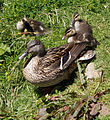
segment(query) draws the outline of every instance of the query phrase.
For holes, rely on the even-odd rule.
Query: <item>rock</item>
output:
[[[107,105],[104,105],[103,103],[102,108],[100,111],[99,118],[101,118],[103,116],[109,115],[110,114],[110,110]]]
[[[92,62],[88,64],[85,70],[85,75],[87,78],[88,79],[92,79],[95,78],[93,79],[100,78],[102,74],[102,71],[98,69],[96,70],[95,71],[94,63]]]

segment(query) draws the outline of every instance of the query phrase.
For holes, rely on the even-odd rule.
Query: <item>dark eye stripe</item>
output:
[[[39,44],[33,44],[35,45],[30,45],[32,46],[27,47],[28,49],[33,47]]]
[[[72,31],[70,30],[69,29],[66,33],[66,34]]]
[[[76,17],[74,18],[76,18],[80,15],[78,14],[74,16]]]

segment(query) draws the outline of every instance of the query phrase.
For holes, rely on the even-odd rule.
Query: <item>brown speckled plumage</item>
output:
[[[70,66],[64,70],[62,70],[60,69],[61,57],[67,53],[72,47],[70,44],[66,44],[55,48],[51,48],[48,50],[47,50],[46,54],[42,55],[42,58],[40,55],[38,56],[39,49],[36,55],[34,54],[24,65],[23,70],[23,74],[26,79],[33,84],[41,87],[45,87],[54,85],[65,79],[68,79],[68,77],[76,67],[76,63],[74,63]],[[33,50],[32,50],[31,45],[27,44],[30,46],[26,47],[29,49],[24,52],[28,51],[27,52],[35,51]],[[37,43],[38,42],[34,42],[36,40],[32,41],[35,43],[35,46],[33,44],[32,47],[38,46],[37,45]],[[22,54],[19,58],[23,58]],[[31,43],[32,45],[32,42]],[[41,44],[42,46],[42,43]]]
[[[73,27],[68,27],[65,31],[65,33],[62,39],[65,39],[67,36],[67,39],[68,43],[75,44],[75,48],[74,46],[70,51],[70,56],[69,54],[70,58],[67,62],[66,60],[66,62],[63,66],[64,69],[70,65],[76,58],[77,60],[77,57],[83,52],[81,51],[85,52],[89,49],[93,50],[92,49],[96,46],[92,43],[94,43],[94,39],[92,35],[93,34],[89,34],[87,33],[81,34],[80,32],[76,32],[75,28]]]
[[[76,33],[80,34],[84,36],[86,37],[84,38],[87,38],[82,41],[87,42],[90,44],[91,44],[92,47],[99,45],[98,41],[95,41],[97,40],[93,37],[93,33],[92,28],[88,23],[88,22],[81,19],[79,14],[77,13],[79,12],[75,12],[73,16],[72,23],[71,21],[70,27],[73,27],[75,29]],[[85,40],[87,41],[84,41]]]
[[[28,19],[25,17],[23,18],[19,21],[18,22],[16,25],[17,29],[21,31],[21,32],[25,32],[25,28],[29,34],[30,31],[30,34],[40,35],[47,34],[51,31],[46,27],[45,26],[44,24],[37,20],[29,19]]]

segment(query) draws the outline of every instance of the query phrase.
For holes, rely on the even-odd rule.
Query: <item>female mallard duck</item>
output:
[[[17,29],[22,32],[25,32],[25,29],[27,29],[27,33],[29,33],[33,34],[38,35],[48,34],[49,29],[45,27],[46,26],[42,23],[36,20],[28,19],[24,16],[24,18],[23,18],[19,21],[18,22],[16,25]]]
[[[22,59],[30,53],[32,53],[32,55],[30,59],[24,64],[23,70],[23,74],[26,79],[33,84],[37,85],[41,87],[45,87],[54,85],[65,79],[68,79],[68,77],[72,72],[75,68],[76,67],[74,62],[69,68],[62,71],[60,68],[61,60],[61,56],[65,55],[67,52],[67,51],[71,49],[71,47],[68,48],[68,44],[60,46],[61,47],[52,48],[47,51],[45,49],[44,45],[38,40],[32,40],[27,44],[27,48],[25,52],[18,58],[21,59]],[[68,58],[68,55],[67,56]]]
[[[25,52],[18,58],[21,59],[22,59],[30,53],[32,53],[32,55],[24,65],[23,70],[23,74],[26,79],[31,83],[38,86],[42,87],[46,87],[54,85],[60,82],[65,79],[69,79],[70,74],[73,72],[77,65],[74,61],[69,67],[62,70],[61,70],[60,66],[67,60],[69,56],[68,55],[68,51],[70,51],[73,46],[73,44],[67,44],[54,48],[50,48],[50,49],[46,51],[44,45],[38,40],[32,40],[27,44],[27,48]],[[62,64],[61,57],[61,56],[65,56]]]

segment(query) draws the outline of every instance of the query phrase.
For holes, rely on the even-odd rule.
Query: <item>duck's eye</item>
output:
[[[37,45],[40,45],[40,41],[36,40],[34,40],[30,41],[27,45],[27,48],[31,48]]]
[[[34,44],[30,46],[29,47],[29,48],[33,48],[35,46],[39,44]]]
[[[72,29],[72,33],[75,33],[74,29],[73,31]]]
[[[65,33],[67,34],[71,32],[71,30],[69,30]]]
[[[76,18],[80,17],[79,16],[78,13],[75,17]]]

